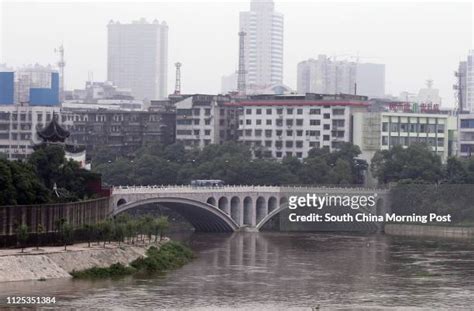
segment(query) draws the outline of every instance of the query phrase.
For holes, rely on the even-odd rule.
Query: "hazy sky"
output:
[[[149,2],[125,1],[115,2],[109,1],[95,2],[73,1],[33,1],[27,2],[0,0],[0,62],[12,66],[35,63],[52,64],[58,61],[53,49],[63,42],[65,49],[66,67],[65,71],[66,89],[82,88],[89,72],[93,72],[94,80],[101,81],[106,80],[107,24],[111,19],[127,22],[141,18],[164,20],[169,24],[169,75],[168,92],[172,92],[174,85],[174,62],[182,61],[182,91],[186,93],[216,93],[220,91],[220,77],[236,70],[238,59],[238,26],[239,12],[249,9],[250,1],[159,1]],[[298,62],[321,54],[336,55],[340,58],[359,53],[361,62],[386,63],[386,91],[396,96],[402,91],[416,92],[425,85],[425,80],[431,78],[439,89],[445,106],[451,106],[453,102],[453,72],[472,46],[473,38],[472,22],[473,6],[468,2],[391,2],[385,1],[369,2],[275,1],[276,10],[284,14],[284,83],[296,89],[296,67]]]

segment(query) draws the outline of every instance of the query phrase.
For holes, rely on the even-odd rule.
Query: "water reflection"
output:
[[[365,309],[373,308],[388,309],[413,308],[430,310],[434,308],[459,309],[471,306],[474,302],[474,249],[472,244],[455,241],[422,241],[388,237],[380,235],[360,235],[308,233],[240,233],[231,235],[217,234],[193,234],[185,239],[199,256],[196,260],[182,268],[160,277],[128,278],[118,281],[102,281],[96,282],[63,280],[42,282],[20,282],[0,285],[1,295],[56,295],[59,302],[55,307],[100,308],[206,309],[215,310],[238,308],[253,310],[273,310],[284,309],[307,310],[318,305],[322,308]]]

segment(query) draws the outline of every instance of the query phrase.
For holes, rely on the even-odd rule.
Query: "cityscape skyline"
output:
[[[143,17],[149,20],[157,19],[169,23],[168,93],[172,93],[174,82],[174,62],[182,61],[182,88],[184,93],[216,93],[220,91],[221,77],[237,69],[239,12],[248,11],[250,1],[218,3],[178,3],[172,6],[164,3],[145,3],[138,8],[130,3],[16,3],[8,1],[2,3],[2,42],[0,62],[13,67],[31,63],[52,64],[59,60],[53,49],[64,42],[66,63],[65,73],[66,89],[83,88],[91,71],[95,81],[106,81],[107,22],[111,19],[129,22]],[[459,61],[464,60],[472,43],[472,5],[468,3],[401,3],[367,4],[362,7],[353,4],[306,3],[292,3],[275,1],[275,10],[285,15],[284,56],[284,76],[283,83],[296,90],[296,74],[298,62],[321,54],[336,55],[339,60],[359,55],[362,62],[386,64],[386,93],[398,96],[402,91],[416,92],[425,85],[427,79],[434,80],[434,87],[439,89],[445,106],[452,107],[454,102],[454,91],[451,86],[455,83],[453,72],[457,69]],[[23,27],[20,22],[26,17],[34,20],[44,20],[38,27]],[[72,15],[73,11],[89,13],[87,23],[81,23],[77,17]],[[58,29],[50,22],[46,22],[51,12],[56,12],[57,23],[65,26]],[[42,41],[33,54],[27,49],[28,43]],[[200,19],[189,20],[198,9]],[[360,37],[352,38],[355,31]],[[78,48],[79,44],[90,49]],[[377,23],[377,28],[371,27],[373,23]],[[313,36],[320,39],[312,40]]]

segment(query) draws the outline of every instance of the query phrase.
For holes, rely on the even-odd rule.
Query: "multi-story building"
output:
[[[381,64],[362,63],[358,63],[345,60],[332,60],[325,55],[319,55],[317,59],[310,59],[299,63],[297,67],[297,90],[299,94],[311,93],[328,94],[358,94],[372,98],[383,97],[385,93],[385,65]]]
[[[286,96],[256,96],[225,105],[229,107],[240,107],[240,112],[235,114],[238,118],[238,140],[251,147],[255,156],[272,157],[279,159],[288,156],[294,156],[302,159],[308,155],[308,151],[314,148],[328,148],[332,151],[337,149],[342,142],[352,142],[352,115],[358,111],[367,111],[367,97],[346,95],[331,96],[316,94],[307,94],[303,96],[294,95]]]
[[[33,152],[33,146],[40,143],[41,139],[37,135],[37,131],[46,126],[52,119],[54,114],[61,115],[60,108],[56,106],[33,106],[11,105],[1,106],[0,113],[0,153],[5,154],[9,160],[23,159]]]
[[[62,112],[62,120],[66,125],[71,134],[69,139],[69,143],[77,145],[84,145],[88,153],[99,147],[108,147],[116,150],[118,154],[126,154],[132,152],[148,143],[158,142],[166,145],[174,142],[175,122],[175,111],[136,111],[114,110],[98,109],[64,108]]]
[[[283,80],[283,33],[284,22],[283,15],[274,11],[274,4],[272,0],[251,0],[250,11],[240,12],[240,26],[239,31],[243,31],[246,33],[244,41],[245,68],[247,73],[246,78],[247,88],[251,90],[260,89],[264,89],[274,84],[281,84]]]
[[[355,113],[353,120],[353,128],[354,136],[353,143],[359,146],[362,152],[361,157],[370,163],[371,159],[377,150],[388,150],[397,144],[406,147],[415,143],[425,143],[431,148],[433,152],[440,156],[443,162],[447,161],[448,156],[453,155],[454,146],[452,144],[456,129],[456,117],[439,113],[385,111],[383,112]]]
[[[16,71],[12,70],[4,70],[0,72],[0,105],[9,105],[18,104],[34,106],[56,106],[60,104],[59,95],[59,73],[50,66],[41,66],[37,64],[33,66],[27,66],[20,68]]]
[[[474,114],[470,113],[471,114],[459,114],[458,117],[458,156],[465,158],[469,158],[473,155],[474,151]]]
[[[194,95],[185,95],[182,100],[176,102],[176,140],[184,144],[188,148],[202,148],[207,145],[212,144],[219,144],[229,139],[228,134],[230,130],[230,122],[227,117],[227,110],[224,104],[230,101],[230,97],[219,95],[209,95],[198,94]]]
[[[123,24],[111,21],[108,25],[108,80],[111,81],[120,88],[129,88],[136,99],[144,100],[161,99],[167,97],[168,43],[168,27],[165,21],[160,23],[155,19],[151,24],[144,19],[128,24]]]
[[[474,113],[474,50],[470,50],[466,63],[466,75],[465,82],[466,80],[465,90],[466,88],[465,97],[466,98],[465,103],[466,108],[465,110],[471,112],[469,113]]]

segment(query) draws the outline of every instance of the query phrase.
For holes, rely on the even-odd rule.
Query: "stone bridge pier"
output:
[[[338,194],[367,195],[376,193],[383,203],[378,202],[377,210],[367,212],[376,213],[383,213],[387,211],[388,205],[388,189],[317,187],[318,188],[290,187],[256,186],[194,187],[190,186],[122,186],[113,188],[110,210],[112,215],[116,215],[125,211],[147,204],[158,204],[176,211],[189,221],[198,231],[213,232],[226,232],[237,231],[243,228],[257,231],[268,221],[287,207],[289,194],[314,193],[321,195],[334,195]]]

